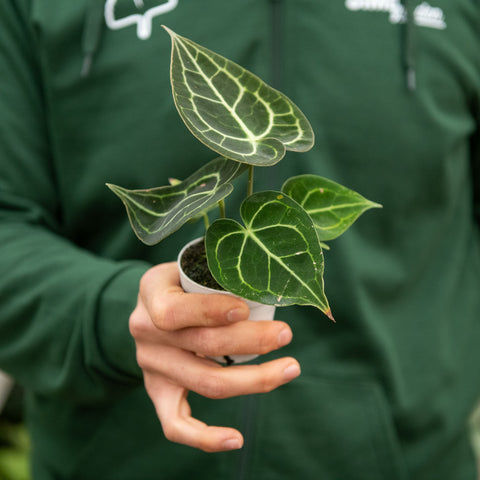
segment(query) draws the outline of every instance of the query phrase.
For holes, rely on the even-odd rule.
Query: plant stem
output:
[[[254,171],[254,167],[253,165],[249,165],[248,176],[248,182],[247,193],[247,197],[252,195],[253,193],[253,189]]]
[[[225,218],[226,218],[225,202],[223,199],[218,202],[220,218],[224,219]]]
[[[205,213],[204,215],[203,213],[203,218],[205,227],[205,231],[209,228],[209,224],[210,224],[208,215]]]

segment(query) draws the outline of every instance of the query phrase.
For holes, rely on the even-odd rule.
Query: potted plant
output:
[[[130,190],[111,184],[106,184],[124,203],[133,229],[140,240],[148,245],[156,244],[192,219],[203,217],[207,226],[203,243],[209,273],[221,288],[247,300],[273,306],[313,305],[333,320],[332,312],[324,292],[324,259],[322,249],[328,248],[325,243],[343,234],[364,211],[379,205],[340,184],[316,175],[301,175],[288,179],[278,191],[254,192],[253,175],[255,167],[273,166],[285,156],[286,151],[305,152],[314,145],[314,133],[306,117],[289,98],[237,64],[164,27],[171,37],[172,49],[170,72],[173,97],[178,112],[191,133],[219,156],[206,164],[183,181],[174,180],[165,186],[140,190]],[[242,174],[248,174],[248,189],[240,209],[243,225],[232,219],[225,218],[225,199],[233,189],[232,182]],[[209,224],[208,211],[218,207],[220,218]]]

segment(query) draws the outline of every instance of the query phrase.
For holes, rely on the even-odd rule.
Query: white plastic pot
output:
[[[181,258],[184,251],[194,244],[204,240],[201,238],[197,238],[184,246],[178,255],[177,262],[180,273],[180,277],[181,285],[185,292],[190,293],[207,293],[222,294],[234,296],[232,293],[203,286],[190,279],[184,272],[181,267]],[[260,321],[263,320],[273,320],[275,312],[275,306],[267,305],[244,299],[249,308],[250,312],[248,320]],[[251,355],[230,355],[215,357],[209,357],[218,362],[218,363],[233,364],[248,362],[259,356],[256,353]]]

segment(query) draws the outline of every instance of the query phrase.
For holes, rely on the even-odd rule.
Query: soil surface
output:
[[[188,277],[197,283],[204,286],[218,290],[224,290],[216,281],[211,274],[208,268],[206,257],[205,246],[203,241],[200,241],[186,249],[181,258],[181,268]]]

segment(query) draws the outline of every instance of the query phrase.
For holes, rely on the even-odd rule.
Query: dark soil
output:
[[[181,258],[181,268],[188,277],[200,285],[218,290],[223,290],[223,288],[218,284],[209,271],[206,258],[204,241],[200,241],[186,249]]]

